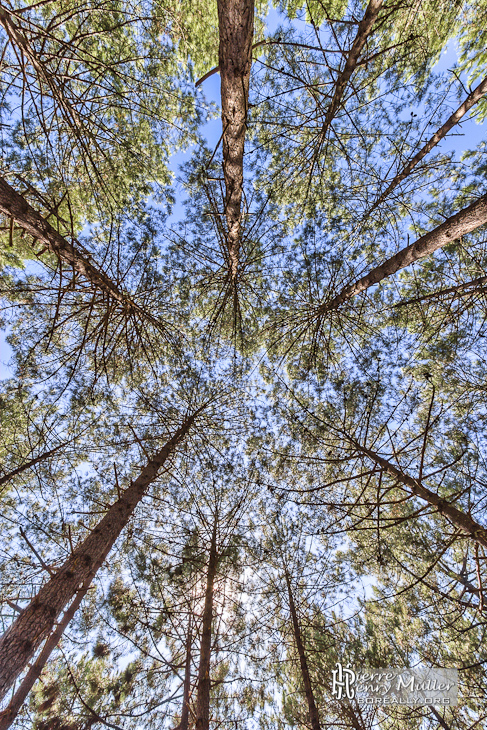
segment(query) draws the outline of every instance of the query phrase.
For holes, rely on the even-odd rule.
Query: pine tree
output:
[[[285,0],[269,16],[281,25],[267,33],[268,5],[241,0],[124,3],[112,0],[24,5],[16,0],[0,7],[2,97],[0,283],[2,319],[13,354],[10,378],[1,384],[1,551],[0,727],[75,730],[99,726],[180,730],[325,728],[474,730],[486,716],[484,632],[487,534],[485,520],[486,240],[485,141],[475,145],[473,129],[486,118],[485,2]],[[456,667],[461,671],[459,706],[367,708],[359,702],[340,703],[331,695],[331,672],[338,662],[355,666]],[[216,109],[203,95],[219,72],[221,124],[214,141],[204,141],[204,123]],[[458,62],[451,71],[437,65],[455,38]],[[187,155],[172,188],[171,152]]]

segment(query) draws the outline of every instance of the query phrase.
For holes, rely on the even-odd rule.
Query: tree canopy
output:
[[[0,387],[0,729],[85,730],[92,728],[179,730],[336,730],[475,730],[487,719],[487,439],[487,149],[487,2],[432,0],[283,0],[274,6],[258,0],[128,0],[6,0],[0,4],[0,262],[1,326],[12,355]],[[336,662],[354,667],[453,668],[459,671],[459,705],[375,706],[337,701],[330,688]]]

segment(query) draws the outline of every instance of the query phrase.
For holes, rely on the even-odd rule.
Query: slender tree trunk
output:
[[[404,167],[401,172],[396,175],[384,191],[375,202],[364,217],[370,215],[409,174],[413,169],[448,133],[464,116],[487,92],[487,76],[467,97],[459,107],[418,152]]]
[[[35,70],[39,80],[43,82],[49,89],[58,102],[63,108],[66,115],[77,122],[79,127],[80,132],[83,127],[75,111],[65,98],[62,90],[62,86],[57,81],[46,69],[40,60],[39,60],[35,51],[23,33],[20,27],[17,26],[12,16],[5,7],[0,6],[0,24],[8,35],[10,42],[20,50],[21,54],[25,57]]]
[[[146,493],[148,487],[157,477],[159,470],[191,427],[200,410],[188,417],[174,435],[146,466],[136,480],[124,491],[122,495],[108,510],[106,514],[98,524],[74,551],[70,557],[52,578],[41,588],[39,592],[0,639],[0,700],[34,654],[44,639],[48,637],[59,614],[75,596],[80,586],[88,586],[98,570],[138,504]]]
[[[34,684],[40,676],[42,671],[52,652],[57,645],[63,633],[79,607],[89,587],[90,586],[86,585],[79,590],[73,602],[65,612],[61,620],[49,637],[36,660],[27,673],[6,709],[0,713],[0,730],[7,730],[11,725],[28,695]]]
[[[327,110],[321,133],[321,140],[323,141],[327,131],[341,104],[346,87],[352,75],[358,64],[360,54],[366,42],[372,31],[383,4],[383,0],[370,0],[364,15],[359,24],[356,36],[347,57],[345,65],[343,69],[336,80],[332,100]]]
[[[487,284],[487,276],[482,276],[468,282],[442,289],[432,293],[407,300],[402,301],[393,306],[396,308],[408,305],[414,303],[419,303],[440,298],[451,294],[468,295],[486,291],[485,284]]]
[[[452,730],[450,725],[448,725],[444,719],[439,713],[434,706],[429,707],[436,718],[441,727],[445,730]]]
[[[300,662],[302,676],[308,707],[308,712],[312,730],[321,730],[318,713],[315,701],[310,678],[307,660],[296,610],[290,581],[287,569],[285,569],[285,577],[287,586],[289,601],[290,611],[292,619],[295,640]]]
[[[364,723],[358,718],[357,714],[351,704],[347,705],[342,705],[343,710],[342,710],[347,720],[351,723],[351,727],[355,730],[366,730]]]
[[[180,724],[178,726],[178,730],[189,730],[189,705],[191,690],[191,679],[192,637],[192,615],[190,611],[189,618],[188,629],[186,643],[186,655],[185,672],[183,694],[183,701]]]
[[[225,213],[227,225],[227,242],[231,278],[235,281],[238,269],[241,227],[241,208],[243,185],[243,160],[248,104],[249,84],[252,56],[253,25],[254,15],[254,0],[218,0],[219,38],[219,65],[221,80],[223,170],[226,190],[225,201]]]
[[[69,443],[69,441],[65,441],[52,449],[46,451],[34,458],[29,460],[23,465],[3,475],[0,479],[0,486],[6,483],[11,479],[46,459],[50,458],[52,456],[58,451]]]
[[[129,311],[136,311],[146,318],[151,319],[150,315],[145,313],[121,291],[118,287],[109,277],[90,262],[90,254],[78,243],[74,244],[69,242],[18,193],[0,176],[0,212],[12,219],[24,230],[36,240],[40,242],[60,260],[80,274],[92,284],[94,288],[102,291],[110,298],[114,299]]]
[[[374,268],[367,274],[355,282],[343,288],[341,292],[329,301],[324,303],[317,308],[316,313],[320,316],[337,309],[345,302],[391,275],[434,252],[454,240],[471,232],[487,222],[487,194],[484,194],[481,198],[448,219],[438,227],[426,234],[409,246],[403,249],[380,265]]]
[[[437,508],[438,512],[446,517],[457,527],[468,534],[474,541],[487,548],[487,529],[475,520],[423,485],[419,479],[412,478],[387,460],[371,450],[360,444],[343,432],[339,431],[360,452],[365,455],[405,486],[415,495]]]
[[[209,730],[210,706],[210,690],[211,686],[210,673],[210,667],[212,632],[214,582],[218,563],[216,539],[217,527],[217,516],[215,519],[212,534],[208,566],[203,617],[197,692],[197,707],[196,730]]]

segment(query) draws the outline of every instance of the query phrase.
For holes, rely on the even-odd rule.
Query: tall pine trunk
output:
[[[136,480],[125,490],[120,498],[112,505],[99,523],[73,552],[71,556],[50,580],[46,583],[0,639],[0,699],[4,697],[8,689],[26,666],[44,639],[48,637],[58,617],[68,603],[74,599],[79,588],[90,583],[151,483],[156,479],[160,468],[189,430],[199,412],[198,411],[186,419],[174,435],[146,466]]]
[[[316,313],[320,317],[333,310],[337,309],[345,302],[400,270],[433,253],[440,248],[487,223],[487,194],[483,194],[478,200],[449,218],[438,227],[424,235],[411,245],[403,249],[352,284],[344,287],[340,293],[317,308]]]
[[[354,442],[356,448],[366,455],[388,473],[409,489],[411,493],[435,507],[439,513],[446,517],[457,527],[466,533],[476,542],[487,549],[487,529],[475,520],[468,514],[462,511],[434,492],[423,485],[420,480],[411,477],[382,457],[371,450],[359,445]]]
[[[189,730],[189,705],[191,689],[191,662],[192,654],[191,650],[192,642],[192,614],[190,610],[189,617],[188,627],[186,643],[185,673],[183,691],[183,700],[181,716],[181,720],[178,726],[177,730]]]
[[[8,730],[17,715],[29,693],[35,683],[40,676],[45,665],[60,639],[66,628],[75,614],[88,590],[88,585],[80,589],[75,598],[63,615],[63,617],[49,637],[35,661],[25,676],[5,710],[0,713],[0,730]]]
[[[197,709],[196,730],[209,730],[210,706],[210,690],[211,686],[210,673],[210,667],[212,632],[213,604],[214,583],[218,562],[216,541],[217,525],[217,516],[215,519],[212,534],[208,566],[204,609],[203,616],[197,691]]]
[[[254,8],[254,0],[218,0],[219,38],[219,67],[221,79],[223,174],[225,182],[225,214],[227,226],[227,244],[231,279],[235,281],[238,272],[241,229],[241,209],[243,186],[243,159],[248,107],[249,84],[252,56]]]
[[[363,17],[359,24],[356,36],[351,47],[346,59],[344,67],[336,79],[333,96],[330,104],[327,110],[321,133],[321,141],[322,143],[329,127],[341,105],[346,87],[353,73],[357,67],[361,51],[372,32],[383,4],[383,0],[370,0]]]
[[[367,212],[364,217],[368,217],[389,195],[411,172],[418,163],[442,140],[455,125],[459,123],[464,116],[487,92],[487,76],[466,98],[463,102],[441,127],[432,135],[428,141],[391,181],[387,187]]]
[[[302,677],[308,708],[309,718],[312,730],[321,730],[318,713],[312,688],[307,660],[298,619],[289,577],[287,570],[285,568],[285,576],[288,592],[289,604],[293,627],[295,641],[300,663]]]
[[[12,228],[15,223],[26,232],[33,237],[32,248],[38,242],[57,257],[60,262],[68,265],[74,273],[78,273],[91,283],[93,289],[101,291],[105,294],[108,300],[114,300],[119,303],[125,313],[136,315],[160,329],[162,323],[155,317],[141,307],[122,291],[118,284],[91,262],[91,254],[78,242],[70,242],[65,238],[17,192],[0,176],[0,212],[10,219]]]
[[[0,177],[0,211],[16,223],[37,241],[42,244],[75,271],[91,282],[93,286],[119,302],[129,304],[127,297],[123,294],[115,283],[111,281],[109,277],[90,262],[90,255],[79,243],[75,245],[67,240],[26,201],[24,197],[15,191],[4,179]]]
[[[341,429],[332,427],[335,432],[341,435],[360,453],[366,456],[384,471],[392,476],[409,490],[411,494],[420,498],[436,508],[440,514],[449,519],[451,523],[463,531],[477,543],[487,548],[487,529],[468,514],[459,509],[445,499],[423,485],[420,478],[416,479],[406,474],[403,470],[375,452],[361,444]]]

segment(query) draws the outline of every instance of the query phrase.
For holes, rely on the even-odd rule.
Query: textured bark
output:
[[[196,730],[209,730],[210,712],[210,691],[211,687],[210,670],[212,631],[214,584],[218,561],[216,541],[217,521],[216,516],[212,534],[208,566],[202,627],[197,693]]]
[[[0,212],[12,219],[25,231],[39,241],[50,251],[89,281],[93,286],[119,302],[128,309],[138,309],[127,296],[123,294],[115,283],[105,274],[89,261],[90,255],[79,243],[75,245],[69,242],[62,236],[18,193],[2,178],[0,178]]]
[[[287,586],[290,610],[293,626],[294,636],[300,662],[302,676],[308,708],[309,719],[312,730],[321,730],[318,713],[312,688],[304,645],[302,640],[300,628],[295,606],[291,585],[287,570],[285,570],[285,577]]]
[[[335,83],[332,100],[327,110],[321,133],[321,138],[323,139],[342,102],[344,92],[353,72],[359,64],[359,56],[366,42],[372,31],[383,4],[383,0],[370,0],[364,15],[359,24],[356,36],[349,52],[347,56],[345,65],[342,71],[339,75]]]
[[[487,548],[487,529],[471,517],[454,506],[434,492],[424,486],[419,479],[412,478],[387,460],[371,450],[361,445],[354,440],[349,439],[356,449],[367,456],[384,470],[409,489],[413,495],[417,496],[431,505],[437,508],[438,512],[446,517],[457,527],[469,535],[474,541]]]
[[[225,201],[225,212],[227,227],[227,242],[230,271],[233,281],[237,277],[241,231],[241,209],[243,185],[243,160],[248,104],[249,84],[252,56],[254,0],[218,0],[219,38],[219,65],[221,80],[223,170],[226,190]]]
[[[391,181],[386,189],[375,202],[366,215],[370,215],[409,174],[418,163],[430,152],[465,115],[487,92],[487,76],[467,97],[459,107],[418,152]]]
[[[189,704],[191,692],[191,662],[192,654],[191,650],[192,644],[192,629],[191,614],[190,612],[189,617],[188,629],[186,641],[186,650],[185,673],[183,691],[183,700],[181,716],[181,720],[176,730],[189,730]]]
[[[59,641],[66,628],[76,612],[88,589],[88,584],[78,591],[76,597],[70,606],[65,612],[61,620],[46,642],[39,655],[32,666],[27,673],[6,709],[0,713],[0,730],[7,730],[11,725],[28,695],[34,684],[41,675],[42,670]]]
[[[150,461],[135,481],[124,491],[122,495],[108,510],[104,517],[76,549],[54,576],[41,588],[39,592],[0,639],[0,700],[5,694],[44,640],[48,637],[60,613],[75,596],[80,587],[89,585],[98,570],[138,504],[146,493],[148,487],[156,478],[160,468],[186,434],[200,411],[187,418],[174,435]]]
[[[338,309],[343,303],[389,276],[434,252],[445,245],[471,232],[487,222],[487,193],[474,203],[448,219],[442,224],[393,256],[354,283],[344,287],[340,293],[317,308],[317,314],[321,316],[330,311]]]

